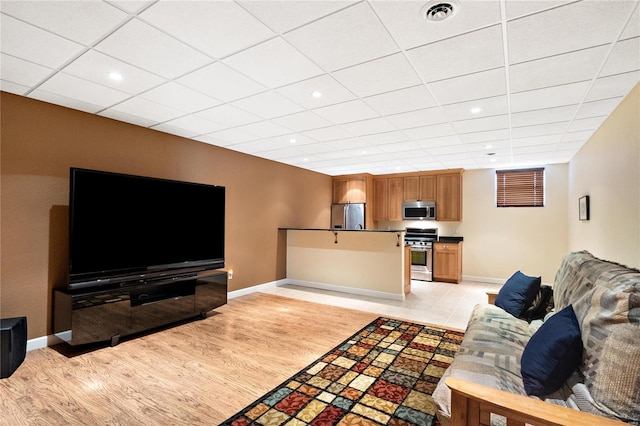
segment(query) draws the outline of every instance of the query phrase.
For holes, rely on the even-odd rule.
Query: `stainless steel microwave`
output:
[[[436,205],[435,201],[412,201],[410,202],[403,202],[403,220],[436,220]]]

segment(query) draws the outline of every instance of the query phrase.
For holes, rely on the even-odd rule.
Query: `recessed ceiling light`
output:
[[[304,159],[302,160],[306,162],[310,160],[308,158],[304,158]]]
[[[491,144],[487,144],[483,147],[486,149],[488,149],[492,148],[492,145]]]
[[[293,144],[296,143],[296,139],[294,138],[292,138],[288,141]]]
[[[474,107],[470,109],[470,111],[472,114],[476,114],[482,111],[483,110],[479,107]]]
[[[423,6],[420,11],[421,16],[426,20],[432,22],[438,22],[443,21],[452,17],[459,11],[460,7],[459,3],[455,0],[432,0]]]
[[[118,81],[122,80],[122,78],[123,78],[121,74],[117,72],[110,72],[108,75],[110,79]]]
[[[314,98],[318,98],[322,97],[322,93],[318,91],[314,91],[313,93],[312,91],[312,95]]]

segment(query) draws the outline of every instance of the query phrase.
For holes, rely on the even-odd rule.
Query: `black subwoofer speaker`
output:
[[[26,355],[27,331],[27,320],[25,316],[16,318],[0,319],[0,378],[6,378],[12,375],[15,370],[19,367],[24,360]]]

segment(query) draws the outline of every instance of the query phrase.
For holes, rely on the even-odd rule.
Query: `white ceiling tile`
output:
[[[485,142],[475,143],[470,143],[464,144],[470,152],[477,152],[482,155],[486,155],[486,153],[493,152],[499,153],[500,152],[510,151],[511,147],[511,142],[508,140],[502,140],[498,141],[493,141],[489,143]]]
[[[591,101],[605,99],[613,97],[625,96],[640,80],[640,72],[632,72],[623,74],[599,78],[595,81],[584,101]]]
[[[229,128],[231,129],[220,130],[222,131],[213,132],[207,135],[212,138],[225,141],[227,144],[226,146],[234,145],[234,144],[246,142],[258,139],[255,135],[242,130],[238,128]]]
[[[511,88],[512,92],[518,92],[587,80],[591,80],[602,64],[610,47],[605,45],[532,61],[522,63],[509,67]]]
[[[273,123],[269,121],[262,121],[259,122],[248,124],[237,128],[237,129],[254,135],[262,139],[288,134],[292,132],[288,129]]]
[[[302,52],[327,71],[333,71],[397,52],[398,48],[367,2],[362,2],[304,26],[286,34],[285,37]]]
[[[453,122],[452,124],[455,130],[459,133],[468,133],[482,131],[505,129],[509,127],[508,115],[499,115],[497,116],[486,117],[480,118]]]
[[[566,121],[567,122],[561,122],[549,124],[536,125],[520,127],[514,127],[511,132],[512,138],[520,138],[558,134],[562,134],[566,132],[569,126],[570,122]]]
[[[446,146],[436,147],[429,148],[428,150],[431,155],[437,156],[455,154],[466,154],[469,152],[467,148],[464,144],[451,144]]]
[[[272,137],[271,139],[280,142],[284,146],[289,146],[294,148],[298,148],[310,144],[315,144],[319,142],[311,138],[300,133],[291,133],[279,136]]]
[[[612,7],[613,2],[605,1],[583,1],[569,4],[519,19],[514,20],[507,23],[509,54],[509,60],[512,64],[582,49],[613,41],[622,28],[634,5],[635,1],[615,1],[616,7]]]
[[[476,100],[445,105],[442,108],[446,117],[452,121],[457,121],[498,115],[503,115],[508,113],[508,105],[506,96],[495,96]],[[480,108],[480,111],[475,112],[475,108]]]
[[[108,110],[101,111],[98,115],[110,118],[116,120],[143,127],[150,127],[158,122],[157,120],[153,120],[136,115],[130,114],[112,109],[106,109]]]
[[[536,125],[549,123],[570,121],[574,116],[578,108],[578,105],[571,105],[560,107],[543,109],[514,113],[511,116],[511,120],[512,126],[517,127]]]
[[[9,93],[20,95],[25,95],[30,89],[30,87],[15,83],[9,81],[1,80],[0,78],[0,90]],[[55,103],[54,101],[49,103]]]
[[[246,8],[255,16],[267,25],[279,33],[283,33],[329,14],[354,3],[354,1],[326,1],[322,0],[306,1],[278,1],[244,0],[240,2],[242,6]]]
[[[89,50],[64,68],[64,72],[78,77],[131,94],[138,94],[166,82],[166,79],[101,53],[94,50]],[[115,80],[109,77],[110,72],[116,72],[122,76],[122,80]]]
[[[110,108],[112,110],[132,115],[136,115],[149,120],[159,123],[170,120],[184,115],[184,112],[179,110],[144,99],[145,98],[135,97],[137,98],[132,98]]]
[[[265,91],[268,88],[221,63],[218,62],[192,72],[178,79],[179,83],[218,99],[228,102]]]
[[[75,55],[78,55],[84,48],[83,46],[15,19],[1,13],[0,18],[0,38],[2,41],[1,48],[3,53],[52,68],[58,68]]]
[[[135,13],[140,11],[144,9],[155,2],[157,0],[105,0],[106,2],[111,4],[129,13]]]
[[[164,125],[185,130],[189,130],[193,132],[194,135],[199,135],[214,132],[223,129],[223,126],[215,123],[211,121],[195,115],[189,115],[165,122]]]
[[[436,102],[430,94],[424,85],[418,85],[416,86],[390,92],[372,96],[363,99],[366,103],[379,113],[384,115],[393,114],[421,109],[436,106]]]
[[[469,101],[478,99],[489,98],[506,94],[505,72],[504,68],[490,70],[453,78],[428,84],[429,89],[440,105],[444,105]]]
[[[272,91],[268,91],[239,100],[232,103],[235,106],[264,118],[270,118],[288,115],[302,111],[303,108],[278,93]]]
[[[399,129],[404,129],[432,125],[446,122],[447,120],[439,107],[432,108],[424,109],[403,113],[391,115],[387,116],[387,119]]]
[[[404,142],[399,142],[391,144],[377,145],[376,148],[381,151],[387,153],[397,153],[405,151],[412,151],[414,152],[422,149],[420,145],[414,141],[408,141]]]
[[[631,39],[626,40],[616,43],[612,52],[601,72],[600,76],[605,76],[624,73],[632,71],[636,71],[640,69],[640,37],[636,37]]]
[[[310,111],[302,111],[304,112],[297,113],[276,118],[271,121],[297,132],[330,126],[333,124],[325,119]]]
[[[500,130],[495,130],[480,132],[466,134],[460,135],[460,137],[464,143],[477,143],[499,141],[509,139],[509,129],[502,129]]]
[[[219,105],[221,102],[208,96],[189,88],[185,87],[173,82],[170,82],[150,90],[142,94],[141,97],[152,101],[161,104],[190,113],[195,112]]]
[[[395,90],[417,85],[421,82],[411,66],[402,54],[395,54],[334,72],[333,75],[338,81],[358,96],[363,97]]]
[[[434,138],[452,135],[456,133],[449,123],[441,123],[443,124],[429,125],[431,126],[418,127],[404,130],[404,133],[408,135],[413,140]]]
[[[393,131],[387,132],[363,136],[362,139],[373,145],[392,143],[398,142],[405,141],[409,140],[408,136],[404,133],[399,131]]]
[[[282,148],[282,145],[276,141],[268,139],[262,139],[254,141],[246,142],[232,145],[230,148],[237,151],[253,154]]]
[[[134,19],[126,24],[97,45],[95,49],[101,52],[166,78],[174,78],[199,67],[203,66],[211,61],[207,56],[150,26],[138,20]]]
[[[596,130],[602,123],[606,118],[606,116],[600,116],[598,117],[594,117],[579,119],[574,120],[571,124],[568,130],[570,132],[576,132],[588,130]]]
[[[4,81],[26,86],[34,86],[54,71],[52,69],[8,55],[2,54],[0,62],[2,66],[0,68],[0,78]]]
[[[224,59],[223,62],[240,72],[268,87],[275,88],[322,74],[324,72],[320,68],[282,39],[278,37],[265,42]]]
[[[632,15],[629,19],[628,23],[620,37],[620,41],[628,38],[640,36],[640,8],[636,6],[636,8]]]
[[[104,2],[92,1],[2,1],[2,12],[73,41],[89,46],[110,32],[113,27],[123,22],[129,15]]]
[[[601,116],[605,116],[610,115],[623,99],[622,97],[618,97],[614,98],[606,99],[600,101],[586,102],[581,105],[579,110],[575,117],[576,119],[580,119]]]
[[[520,156],[524,154],[550,153],[554,153],[556,144],[543,145],[521,146],[513,147],[512,151],[515,156]]]
[[[72,76],[62,73],[58,73],[39,86],[39,89],[52,93],[95,105],[101,106],[105,108],[129,98],[129,94],[103,86]]]
[[[345,149],[356,150],[365,150],[372,154],[381,152],[376,149],[375,146],[371,145],[361,138],[348,138],[339,140],[325,142],[322,144],[336,149],[347,150]]]
[[[247,124],[253,122],[260,121],[260,117],[230,105],[225,105],[218,106],[196,113],[195,115],[225,126],[237,126]]]
[[[287,97],[303,107],[312,109],[355,99],[355,96],[328,74],[326,74],[302,81],[276,89],[277,92]],[[320,93],[321,97],[315,97],[311,94],[316,91]]]
[[[575,0],[530,0],[526,1],[518,0],[506,0],[505,3],[506,15],[509,20],[526,15],[543,11],[544,10],[554,8],[561,5]]]
[[[90,113],[97,113],[104,108],[102,106],[93,104],[57,94],[45,91],[41,89],[36,89],[28,94],[28,97],[50,103],[63,106],[69,108]]]
[[[185,2],[171,1],[159,1],[139,15],[144,20],[164,30],[183,42],[215,58],[221,58],[262,41],[274,35],[273,31],[267,27],[237,4],[231,1],[189,1]],[[188,25],[183,24],[188,21]]]
[[[520,138],[516,138],[512,139],[512,143],[514,147],[534,146],[545,145],[551,145],[556,144],[560,142],[563,136],[562,134],[556,134],[554,135],[547,135],[526,137]]]
[[[328,127],[301,132],[305,135],[318,141],[328,141],[347,138],[354,136],[342,128],[337,126]]]
[[[586,141],[590,138],[593,133],[592,129],[586,131],[568,132],[562,137],[561,142]]]
[[[182,127],[173,126],[169,124],[165,123],[160,124],[151,126],[150,128],[156,130],[170,134],[176,135],[187,138],[191,138],[199,134],[193,130],[186,129]]]
[[[234,144],[227,141],[213,137],[212,134],[207,134],[205,135],[201,135],[193,137],[192,139],[205,143],[216,146],[223,147],[229,147],[227,146]]]
[[[370,119],[343,124],[342,127],[353,135],[360,136],[368,135],[376,133],[384,132],[388,132],[396,130],[396,128],[384,118],[373,118],[375,119]]]
[[[421,11],[426,2],[410,1],[376,1],[370,2],[394,38],[403,49],[407,49],[445,39],[483,27],[500,22],[500,2],[496,0],[486,1],[479,1],[459,2],[460,8],[455,14],[444,23],[427,21]]]
[[[426,82],[431,82],[446,79],[476,72],[483,71],[504,66],[504,57],[502,45],[502,33],[500,25],[491,27],[458,36],[438,42],[409,50],[405,53]]]
[[[354,100],[343,103],[320,108],[314,110],[315,113],[336,124],[344,123],[363,120],[376,117],[378,114],[362,101],[358,100]]]
[[[577,104],[581,102],[591,82],[586,82],[569,84],[562,86],[540,89],[511,94],[511,106],[512,112],[517,112]]]
[[[397,159],[408,160],[407,163],[412,165],[416,162],[421,162],[432,161],[430,156],[426,149],[422,148],[418,145],[418,149],[412,150],[400,151],[391,153],[392,157]],[[416,168],[416,170],[425,170],[420,168]]]

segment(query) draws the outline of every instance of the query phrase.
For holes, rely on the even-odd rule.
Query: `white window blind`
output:
[[[496,203],[497,207],[544,207],[544,168],[533,168],[531,169],[509,170],[500,170],[496,171],[497,183]]]

